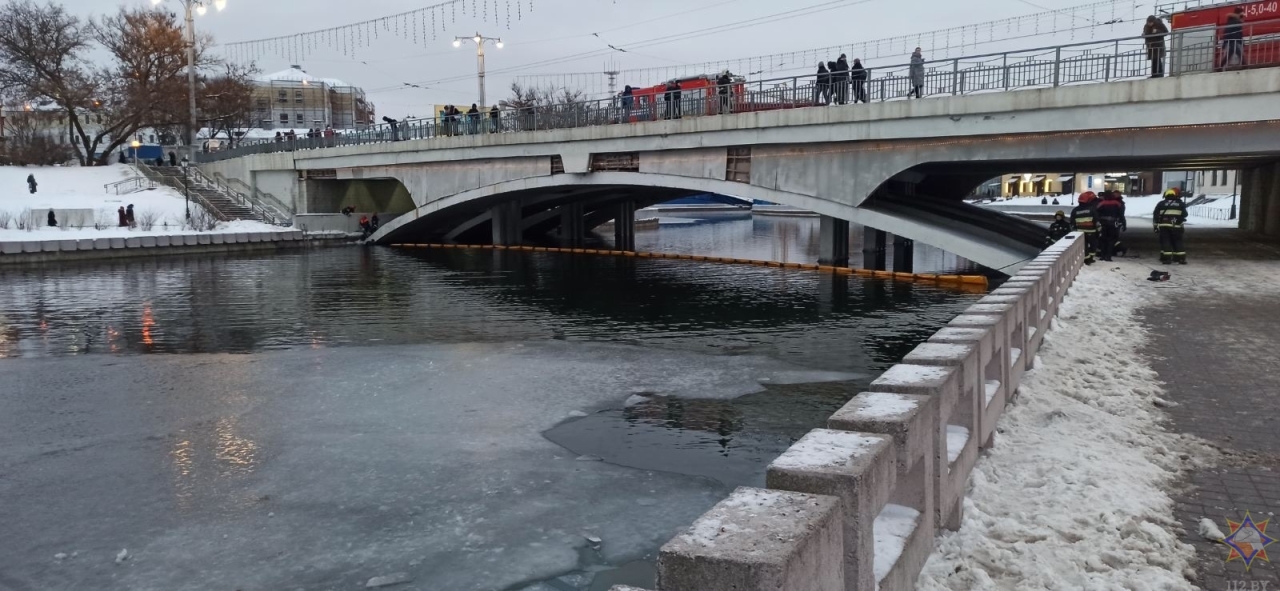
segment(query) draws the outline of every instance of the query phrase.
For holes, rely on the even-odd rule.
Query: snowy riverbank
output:
[[[919,580],[920,591],[987,589],[1011,590],[1047,589],[1195,589],[1186,578],[1194,548],[1179,541],[1169,491],[1181,470],[1193,467],[1206,449],[1195,440],[1168,433],[1162,426],[1162,388],[1147,359],[1139,353],[1148,335],[1134,313],[1151,302],[1151,290],[1142,290],[1136,262],[1084,268],[1063,300],[1054,329],[1047,334],[1036,369],[1026,374],[1019,397],[998,424],[997,445],[976,465],[965,503],[965,519],[960,531],[943,535]]]
[[[136,170],[126,165],[115,164],[101,167],[28,167],[0,166],[0,241],[18,241],[174,235],[192,231],[184,227],[186,201],[179,191],[163,186],[123,195],[105,192],[105,186],[137,175]],[[281,230],[275,226],[255,221],[242,220],[218,225],[212,232],[252,232]],[[59,227],[51,228],[45,225],[49,209],[57,211],[78,211],[86,213],[81,220],[62,219]],[[138,227],[133,228],[118,227],[117,209],[133,204]],[[28,175],[34,175],[39,186],[36,194],[29,193],[26,181]],[[21,220],[34,220],[36,224],[25,222],[19,227]]]

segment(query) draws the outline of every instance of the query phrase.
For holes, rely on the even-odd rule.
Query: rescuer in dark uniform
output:
[[[1050,244],[1054,243],[1061,239],[1072,231],[1071,223],[1067,220],[1065,214],[1062,210],[1058,210],[1055,214],[1055,218],[1048,230],[1049,240]]]
[[[1079,205],[1073,209],[1070,216],[1072,224],[1074,230],[1084,233],[1086,254],[1084,264],[1093,264],[1098,242],[1098,229],[1095,217],[1095,204],[1096,196],[1092,191],[1087,191],[1079,196]]]
[[[1157,204],[1153,212],[1153,223],[1159,238],[1161,251],[1160,260],[1162,264],[1187,264],[1184,242],[1184,225],[1187,215],[1185,206],[1177,189],[1169,189],[1164,194],[1164,199]]]
[[[1097,204],[1095,211],[1097,224],[1099,229],[1099,247],[1101,261],[1111,261],[1121,231],[1127,228],[1127,224],[1124,213],[1124,203],[1119,199],[1118,192],[1104,192],[1101,202]]]

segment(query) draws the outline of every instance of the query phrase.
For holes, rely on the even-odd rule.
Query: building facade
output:
[[[336,79],[317,77],[307,73],[299,65],[293,65],[289,69],[257,77],[253,94],[254,119],[257,126],[266,129],[323,129],[327,127],[338,129],[359,129],[374,122],[375,108],[367,99],[364,90]]]
[[[1087,191],[1119,191],[1125,194],[1148,194],[1158,192],[1160,179],[1156,172],[1117,172],[1113,173],[1093,172],[1074,172],[1070,173],[1048,172],[1009,174],[987,182],[978,190],[978,197],[1022,197],[1048,196],[1081,193]]]
[[[1180,188],[1185,194],[1198,195],[1231,195],[1239,193],[1239,178],[1238,171],[1232,170],[1201,170],[1197,171],[1173,171],[1165,172],[1163,178],[1163,187],[1168,188]]]

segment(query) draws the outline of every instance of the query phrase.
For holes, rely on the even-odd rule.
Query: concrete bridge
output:
[[[1026,221],[963,204],[959,199],[985,180],[1000,174],[1036,170],[1242,169],[1242,226],[1254,231],[1280,235],[1280,69],[1273,68],[865,104],[763,111],[561,129],[439,137],[248,155],[201,164],[206,174],[237,179],[293,205],[298,213],[336,212],[345,205],[397,215],[371,238],[378,243],[450,241],[510,243],[554,237],[564,245],[578,245],[589,228],[615,217],[615,247],[629,250],[634,244],[633,212],[639,208],[695,193],[718,193],[800,207],[821,214],[822,259],[841,265],[848,261],[848,222],[883,231],[866,233],[884,241],[884,233],[933,245],[995,269],[1011,272],[1043,247],[1043,231]]]

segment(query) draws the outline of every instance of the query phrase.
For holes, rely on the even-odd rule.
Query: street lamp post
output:
[[[189,202],[190,193],[188,171],[190,163],[189,158],[184,156],[181,161],[181,165],[183,172],[183,180],[185,209],[185,217],[188,222],[190,221],[191,217]]]
[[[196,39],[193,12],[200,15],[204,15],[210,5],[214,6],[215,10],[221,12],[226,6],[227,0],[178,0],[183,4],[185,9],[187,74],[189,90],[188,104],[189,108],[190,126],[188,141],[188,148],[191,160],[196,157],[196,141],[198,130],[196,95],[195,49]],[[153,5],[158,5],[166,0],[151,0]]]
[[[485,104],[485,57],[484,46],[486,42],[493,42],[498,49],[504,48],[501,38],[486,37],[477,32],[473,37],[455,37],[453,44],[454,47],[460,47],[463,41],[471,41],[475,43],[477,47],[477,55],[478,77],[479,107],[483,108]]]

